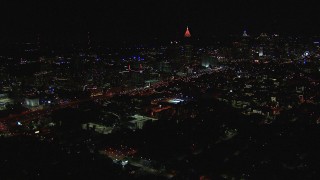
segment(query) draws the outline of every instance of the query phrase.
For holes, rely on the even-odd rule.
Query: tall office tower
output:
[[[263,47],[260,47],[259,52],[259,57],[263,57],[264,55]]]
[[[249,35],[248,35],[246,30],[245,30],[242,35],[241,40],[239,44],[240,57],[246,59],[247,59],[253,56],[251,52],[250,54],[249,42],[250,44],[250,39]]]
[[[91,43],[91,39],[90,32],[88,32],[88,38],[87,36],[88,40],[87,44],[88,42],[88,51],[90,52],[92,48]]]
[[[37,37],[37,46],[39,53],[40,51],[40,34],[38,34]]]
[[[188,64],[192,62],[192,56],[193,46],[191,44],[191,34],[188,27],[187,27],[186,31],[184,35],[184,54],[185,64]]]
[[[168,58],[169,63],[174,67],[175,70],[176,67],[180,67],[181,65],[180,48],[180,43],[177,41],[171,41],[171,42],[168,46],[167,51],[166,49],[166,54]]]

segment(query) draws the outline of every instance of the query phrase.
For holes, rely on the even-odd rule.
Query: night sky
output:
[[[308,35],[318,34],[320,31],[320,16],[319,9],[315,2],[308,2],[304,1],[296,2],[281,1],[235,0],[196,0],[191,1],[173,0],[160,1],[146,0],[133,0],[129,1],[121,0],[112,1],[108,0],[91,0],[86,2],[70,0],[58,0],[54,1],[38,0],[19,1],[13,0],[0,1],[1,40],[6,41],[20,41],[31,39],[38,34],[48,39],[61,40],[74,40],[80,37],[84,37],[89,30],[93,37],[102,41],[125,39],[147,39],[156,37],[169,39],[181,36],[186,26],[189,25],[192,35],[198,37],[206,37],[230,34],[241,34],[245,28],[249,34],[260,34],[261,32],[287,34]]]

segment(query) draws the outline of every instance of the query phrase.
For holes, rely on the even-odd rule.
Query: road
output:
[[[149,95],[155,92],[155,89],[167,86],[172,83],[179,81],[189,81],[200,77],[205,74],[210,74],[221,70],[221,68],[215,68],[217,69],[204,70],[196,74],[190,76],[182,77],[175,78],[167,81],[161,81],[152,85],[149,87],[136,88],[128,89],[124,90],[124,89],[115,88],[108,91],[103,95],[93,97],[79,100],[73,100],[49,107],[45,107],[44,109],[34,110],[35,111],[30,110],[22,112],[19,114],[11,114],[7,117],[3,118],[0,118],[0,123],[4,124],[9,128],[12,126],[16,125],[18,121],[22,123],[24,122],[28,122],[39,119],[39,118],[44,116],[49,115],[53,112],[58,110],[79,105],[81,103],[96,100],[110,99],[114,96],[119,95],[131,95],[129,96],[138,95],[142,96]]]

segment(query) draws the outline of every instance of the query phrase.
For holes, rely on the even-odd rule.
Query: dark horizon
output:
[[[58,1],[52,2],[47,2],[36,0],[24,2],[10,1],[1,2],[1,17],[2,27],[0,31],[2,35],[0,41],[4,42],[31,41],[40,34],[42,38],[50,41],[73,42],[86,36],[86,32],[91,32],[93,37],[103,42],[107,41],[130,40],[138,41],[156,38],[165,39],[175,39],[182,36],[186,27],[189,26],[193,37],[200,37],[225,36],[231,34],[241,34],[244,29],[250,34],[254,36],[263,32],[270,33],[278,33],[282,35],[291,35],[308,36],[319,35],[320,29],[320,24],[317,20],[320,16],[316,11],[316,7],[314,3],[282,3],[274,1],[258,2],[249,0],[245,1],[237,1],[233,0],[223,1],[219,0],[214,3],[191,1],[161,1],[153,2],[143,1],[135,2],[127,1],[105,2],[97,0],[84,3],[75,1],[69,2]]]

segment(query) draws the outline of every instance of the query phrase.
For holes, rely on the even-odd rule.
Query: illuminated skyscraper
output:
[[[187,27],[186,31],[184,35],[185,38],[184,39],[185,43],[184,48],[184,53],[185,63],[187,64],[191,63],[192,59],[192,54],[193,48],[190,41],[191,40],[190,37],[191,39],[191,34],[188,27]]]
[[[167,51],[167,55],[170,61],[171,62],[175,65],[174,66],[180,67],[181,66],[180,59],[181,61],[180,56],[180,46],[181,44],[177,41],[172,41],[168,47]]]
[[[263,57],[264,56],[263,47],[260,47],[259,52],[259,57]]]
[[[246,29],[243,33],[243,37],[248,37],[248,36]]]
[[[189,38],[191,37],[191,34],[188,27],[187,27],[186,31],[184,35],[184,37]]]

